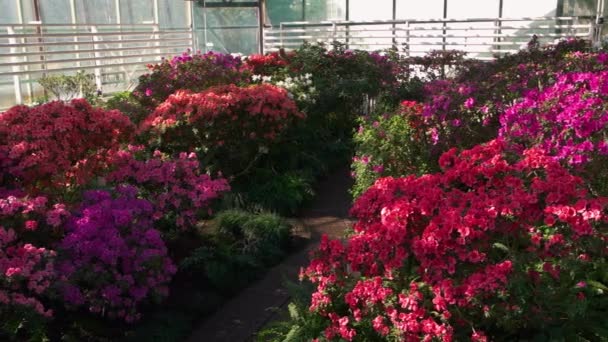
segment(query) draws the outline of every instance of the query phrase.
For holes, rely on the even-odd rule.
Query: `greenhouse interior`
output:
[[[0,341],[201,342],[474,341],[608,342],[608,32],[605,0],[0,0]]]

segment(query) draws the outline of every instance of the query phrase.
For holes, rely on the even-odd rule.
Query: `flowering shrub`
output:
[[[16,179],[16,181],[29,189],[66,186],[85,183],[93,177],[98,170],[105,168],[108,157],[118,148],[120,143],[126,141],[135,129],[128,118],[118,111],[106,111],[91,107],[84,99],[75,99],[68,103],[52,102],[35,107],[15,106],[0,116],[0,166],[7,171],[0,173],[0,180],[3,176],[6,182]]]
[[[25,197],[22,191],[0,191],[0,320],[0,331],[7,331],[13,339],[18,335],[22,338],[38,336],[44,336],[46,320],[54,314],[47,301],[50,288],[54,285],[56,280],[54,262],[56,256],[55,251],[43,246],[52,246],[61,231],[61,224],[69,214],[62,204],[49,205],[47,198],[40,196],[31,198]]]
[[[252,76],[252,80],[254,83],[259,81],[272,84],[285,89],[289,92],[289,96],[297,103],[299,109],[305,112],[315,104],[317,96],[319,95],[316,89],[313,85],[312,74],[297,75],[293,77],[288,76],[284,77],[263,76],[257,74]]]
[[[160,63],[148,66],[150,72],[141,76],[138,85],[133,93],[140,102],[150,108],[155,107],[179,90],[189,90],[195,92],[199,92],[213,86],[244,82],[248,81],[249,75],[241,70],[242,62],[240,57],[215,52],[199,53],[192,53],[188,51],[171,59],[165,59]]]
[[[488,63],[475,63],[467,62],[454,67],[456,74],[448,78],[434,70],[435,66],[431,63],[432,81],[425,85],[425,107],[423,112],[424,122],[419,128],[431,136],[437,156],[452,147],[469,148],[497,137],[499,126],[499,115],[529,91],[544,87],[553,83],[557,72],[568,71],[596,71],[604,68],[602,60],[607,60],[603,53],[587,53],[589,43],[582,40],[567,40],[554,45],[537,49],[520,51],[516,54],[500,58]]]
[[[41,297],[53,282],[55,277],[54,266],[55,251],[39,248],[29,244],[17,243],[17,235],[13,229],[6,229],[0,225],[0,303],[2,307],[0,311],[0,317],[6,318],[7,311],[17,306],[24,308],[28,308],[45,317],[51,317],[53,312],[41,303]]]
[[[608,141],[606,137],[606,133],[608,122],[607,108],[608,94],[608,71],[575,73],[566,73],[557,75],[555,84],[540,90],[530,90],[523,99],[506,110],[500,118],[501,127],[500,135],[523,146],[537,146],[547,153],[563,161],[571,167],[578,168],[594,160],[593,171],[590,180],[606,181],[606,173],[603,169],[606,159],[601,157],[608,155]]]
[[[135,198],[136,189],[131,187],[118,188],[119,195],[114,199],[108,191],[89,191],[84,194],[84,201],[79,213],[72,218],[68,224],[68,233],[58,247],[62,257],[57,269],[62,279],[61,288],[65,302],[70,306],[77,307],[85,306],[89,311],[111,318],[125,319],[128,323],[137,320],[140,316],[138,308],[148,297],[165,297],[168,293],[167,285],[177,270],[167,255],[167,250],[159,232],[153,228],[152,216],[154,212],[153,207],[148,201]]]
[[[205,155],[204,163],[213,169],[231,175],[243,170],[246,166],[253,162],[281,137],[281,133],[293,123],[304,118],[288,95],[287,91],[281,88],[266,84],[245,87],[240,87],[233,85],[212,88],[200,93],[181,91],[171,96],[162,104],[142,123],[141,131],[152,131],[152,142],[160,137],[160,149],[169,152],[191,151],[195,150]]]
[[[360,119],[360,126],[354,137],[356,148],[356,154],[351,167],[353,171],[352,175],[356,180],[351,192],[355,198],[359,196],[379,178],[389,176],[401,176],[411,174],[419,174],[427,172],[437,167],[430,156],[432,146],[427,143],[427,138],[421,135],[421,130],[417,129],[422,116],[422,104],[412,101],[403,101],[399,110],[394,114],[366,116]]]
[[[201,212],[208,213],[210,201],[219,197],[222,192],[228,191],[230,187],[225,179],[221,178],[212,179],[209,175],[201,173],[198,161],[195,154],[180,153],[179,158],[171,158],[157,150],[151,156],[145,151],[143,146],[131,146],[126,150],[117,153],[112,166],[116,169],[108,175],[107,179],[112,182],[131,184],[137,187],[145,198],[154,205],[153,220],[162,220],[161,227],[192,227],[200,217]]]
[[[252,74],[257,75],[261,75],[266,76],[273,75],[277,73],[282,71],[289,63],[289,58],[293,56],[296,53],[292,52],[289,55],[282,51],[283,52],[274,52],[268,53],[264,55],[256,54],[248,56],[245,60],[245,66],[250,70]]]
[[[4,194],[0,193],[0,226],[11,227],[17,235],[21,241],[26,241],[36,245],[47,246],[51,246],[63,232],[63,225],[70,214],[65,204],[61,203],[50,204],[48,198],[44,196],[30,197],[19,191],[14,191]]]
[[[326,321],[325,329],[319,333],[319,339],[372,340],[383,339],[412,341],[461,340],[486,341],[492,339],[517,340],[551,332],[552,327],[560,327],[559,337],[575,341],[577,336],[596,341],[602,334],[602,314],[608,306],[605,289],[607,247],[606,212],[607,198],[591,198],[582,179],[568,173],[560,164],[537,149],[526,150],[521,158],[514,160],[501,141],[495,140],[459,153],[454,148],[441,156],[439,163],[443,171],[437,174],[380,179],[356,201],[350,213],[358,219],[354,233],[345,244],[324,238],[314,258],[301,275],[317,285],[310,309]],[[550,340],[559,336],[544,336]]]

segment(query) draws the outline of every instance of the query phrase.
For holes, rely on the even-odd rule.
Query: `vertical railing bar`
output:
[[[406,30],[407,28],[406,35],[406,51],[408,59],[411,55],[410,54],[411,49],[410,44],[410,34],[411,28],[410,21],[407,21],[406,24]]]
[[[15,97],[16,104],[23,104],[23,99],[21,89],[20,75],[13,75],[13,82]],[[15,46],[10,46],[10,52],[15,54],[15,56],[11,57],[12,62],[18,63],[18,57],[16,57],[17,49]],[[6,28],[9,35],[15,35],[14,27],[10,26]],[[10,45],[17,45],[17,40],[12,36],[9,40]],[[13,72],[19,72],[20,70],[19,65],[13,65],[12,68]]]
[[[98,67],[94,69],[94,73],[95,81],[98,91],[102,91],[102,80],[101,69],[102,68]],[[93,43],[93,50],[95,50],[99,49],[99,36],[95,35],[92,37]],[[91,33],[95,34],[99,32],[96,26],[92,26],[90,27]],[[93,53],[95,58],[99,58],[101,54],[97,51]],[[101,66],[101,61],[97,59],[95,61],[95,65],[97,66]]]

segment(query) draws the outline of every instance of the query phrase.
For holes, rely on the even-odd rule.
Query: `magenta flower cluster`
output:
[[[193,153],[180,153],[178,158],[171,158],[157,150],[151,156],[147,155],[143,146],[129,146],[127,150],[120,151],[116,156],[113,163],[116,169],[108,175],[108,181],[135,185],[146,194],[146,198],[153,204],[154,211],[152,216],[154,220],[166,219],[171,220],[171,224],[183,228],[194,225],[201,214],[210,214],[209,202],[230,189],[228,182],[223,178],[212,179],[208,174],[202,173],[197,156]]]
[[[574,166],[584,164],[590,161],[594,154],[608,155],[608,143],[605,133],[608,122],[608,70],[599,72],[579,72],[558,74],[554,84],[541,90],[531,90],[518,102],[506,110],[500,117],[501,128],[500,135],[523,146],[538,146],[549,154]]]
[[[118,195],[115,199],[109,191],[89,191],[84,194],[84,201],[80,212],[71,218],[67,226],[68,231],[59,248],[63,257],[58,266],[58,270],[62,281],[62,290],[66,303],[75,307],[83,306],[92,312],[111,318],[119,318],[129,322],[139,319],[138,306],[147,298],[152,296],[163,297],[168,294],[168,284],[177,269],[167,255],[167,249],[159,232],[153,226],[153,205],[149,202],[135,197],[137,190],[132,187],[126,186],[117,188]]]

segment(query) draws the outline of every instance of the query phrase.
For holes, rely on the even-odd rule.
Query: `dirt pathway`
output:
[[[276,309],[285,306],[289,300],[289,296],[283,285],[286,280],[296,281],[301,267],[307,265],[309,252],[316,248],[323,233],[335,238],[341,237],[343,232],[353,223],[348,218],[348,213],[351,203],[351,198],[348,191],[352,183],[347,170],[342,170],[330,176],[319,184],[316,198],[310,208],[303,213],[302,217],[298,219],[299,223],[305,226],[309,232],[309,240],[306,246],[269,271],[261,280],[253,284],[228,302],[213,315],[204,321],[194,332],[187,342],[249,342],[257,331],[276,316]]]

